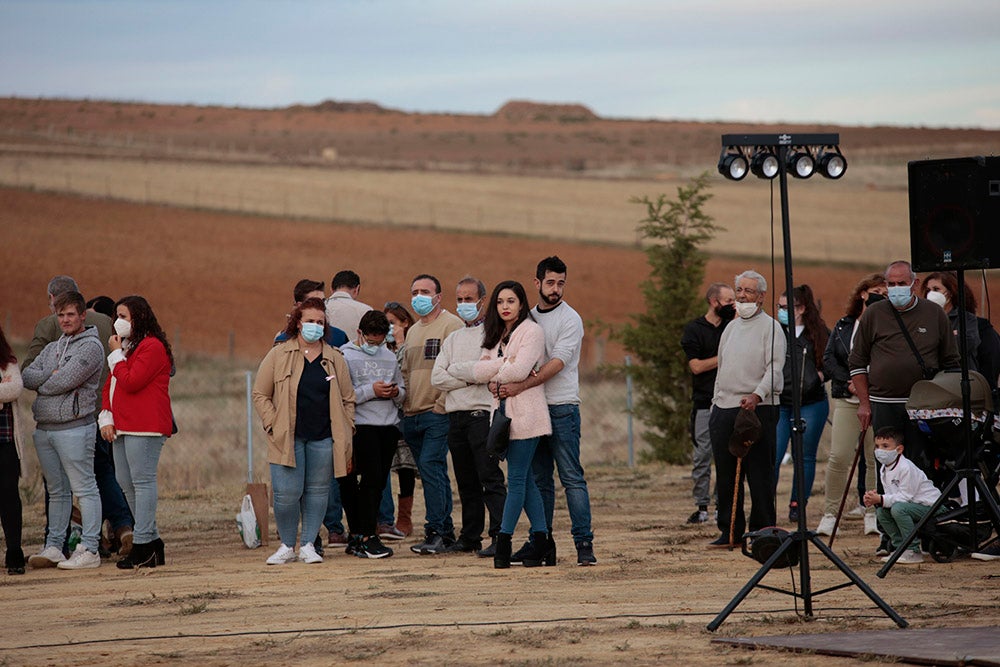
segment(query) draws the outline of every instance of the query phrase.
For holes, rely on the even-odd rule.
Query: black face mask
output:
[[[736,314],[736,309],[733,303],[722,306],[715,307],[715,312],[722,320],[727,322],[733,320]]]
[[[865,302],[866,306],[870,307],[873,304],[884,299],[888,298],[880,293],[870,292]]]

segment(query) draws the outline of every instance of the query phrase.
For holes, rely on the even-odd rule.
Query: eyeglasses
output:
[[[403,307],[399,302],[395,301],[389,301],[384,304],[383,310],[398,309]]]
[[[749,296],[755,296],[759,294],[759,290],[751,288],[738,287],[734,290],[736,294],[745,294]]]

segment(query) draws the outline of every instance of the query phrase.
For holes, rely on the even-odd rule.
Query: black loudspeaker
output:
[[[908,163],[911,260],[914,271],[929,271],[1000,268],[1000,157],[970,157],[938,160],[913,161]]]

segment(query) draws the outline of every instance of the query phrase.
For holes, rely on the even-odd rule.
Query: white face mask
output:
[[[125,339],[129,338],[132,331],[131,323],[129,321],[119,318],[115,320],[113,327],[116,333],[120,338]]]
[[[736,302],[734,303],[738,316],[744,319],[747,319],[753,316],[758,310],[758,304],[755,302],[748,302],[746,303]]]
[[[936,291],[929,291],[927,294],[926,299],[944,308],[947,301],[947,298],[944,293]]]
[[[894,449],[890,450],[880,449],[876,449],[874,453],[876,460],[884,466],[890,466],[895,463],[899,455],[898,451]]]

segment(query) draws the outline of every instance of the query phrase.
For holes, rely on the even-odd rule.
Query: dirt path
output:
[[[315,665],[342,662],[545,665],[556,664],[809,664],[836,665],[861,664],[852,659],[748,651],[711,643],[716,636],[750,636],[893,628],[893,624],[853,586],[814,599],[815,621],[805,622],[792,610],[792,598],[757,589],[714,635],[704,629],[756,570],[758,564],[736,552],[705,550],[704,545],[717,535],[714,527],[686,525],[690,484],[684,468],[651,466],[636,468],[592,468],[589,472],[599,566],[576,568],[564,503],[557,503],[559,562],[555,568],[494,570],[489,562],[465,555],[422,557],[408,552],[409,538],[390,560],[364,561],[338,552],[319,565],[265,566],[268,548],[249,551],[240,546],[233,521],[241,488],[170,495],[160,504],[161,530],[167,543],[167,567],[125,573],[106,563],[98,570],[75,573],[52,570],[30,571],[24,577],[0,577],[0,606],[9,616],[0,640],[3,664],[110,664],[289,665],[306,659]],[[995,564],[973,561],[896,567],[885,580],[876,579],[875,541],[860,536],[860,522],[846,522],[835,547],[849,565],[914,627],[997,626],[1000,622]],[[814,591],[845,580],[815,551],[811,569]],[[40,544],[41,506],[26,507],[26,549]],[[785,571],[770,574],[764,583],[789,589],[791,576]],[[787,497],[789,479],[781,480],[779,507]],[[822,496],[822,473],[817,476],[817,493]]]

